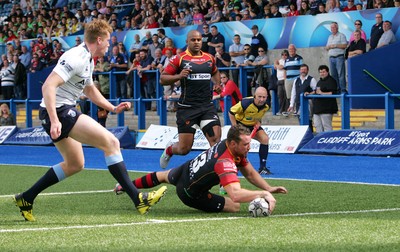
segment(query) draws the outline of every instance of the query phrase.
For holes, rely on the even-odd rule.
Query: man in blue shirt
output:
[[[285,71],[286,69],[285,89],[287,100],[287,104],[290,104],[291,97],[291,93],[293,85],[294,80],[300,75],[300,68],[303,63],[303,59],[302,56],[298,55],[296,52],[296,48],[294,44],[290,44],[288,48],[289,54],[285,61],[284,66]],[[287,115],[287,112],[283,112],[282,115]],[[286,111],[286,107],[284,111]]]

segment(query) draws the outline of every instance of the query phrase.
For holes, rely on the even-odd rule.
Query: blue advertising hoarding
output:
[[[299,153],[321,153],[355,155],[359,155],[396,156],[400,155],[400,130],[342,130],[340,131],[333,131],[320,133],[316,136],[299,150]]]

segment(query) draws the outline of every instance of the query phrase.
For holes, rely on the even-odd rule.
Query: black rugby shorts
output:
[[[59,120],[62,125],[61,134],[57,139],[52,139],[53,142],[57,142],[63,139],[68,137],[69,133],[72,129],[76,122],[78,118],[82,113],[76,109],[76,107],[72,105],[64,105],[59,108],[56,109],[57,115]],[[51,124],[48,113],[46,108],[40,107],[39,112],[39,119],[41,120],[43,128],[51,138],[50,134]]]

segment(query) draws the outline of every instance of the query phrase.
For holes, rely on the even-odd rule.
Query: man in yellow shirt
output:
[[[232,126],[239,124],[241,124],[253,131],[254,128],[259,128],[256,131],[254,138],[255,139],[260,142],[259,152],[260,162],[260,167],[258,172],[263,175],[268,175],[272,174],[266,165],[267,158],[268,154],[268,149],[269,137],[260,125],[261,125],[261,121],[266,112],[269,110],[269,106],[266,104],[268,95],[267,90],[263,87],[258,87],[255,91],[254,97],[247,97],[235,105],[230,108],[229,115]]]

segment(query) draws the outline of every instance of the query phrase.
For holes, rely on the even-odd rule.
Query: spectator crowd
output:
[[[48,66],[55,65],[64,52],[62,44],[53,37],[81,34],[86,24],[94,19],[104,19],[110,24],[114,32],[154,28],[158,30],[153,35],[149,30],[143,38],[136,34],[133,42],[128,48],[115,36],[111,36],[110,47],[104,58],[95,59],[95,80],[104,96],[109,98],[109,77],[102,72],[116,71],[117,98],[133,98],[133,71],[136,70],[140,78],[141,96],[145,98],[156,98],[157,85],[154,72],[146,70],[156,70],[162,72],[172,57],[186,48],[176,48],[173,39],[166,36],[164,27],[182,27],[190,25],[202,25],[203,32],[202,51],[215,55],[217,67],[255,66],[254,72],[248,73],[248,92],[250,96],[255,87],[262,86],[269,90],[274,89],[278,91],[280,106],[279,116],[298,112],[298,102],[291,97],[298,95],[293,89],[300,74],[300,68],[305,60],[297,54],[295,45],[290,45],[288,49],[282,52],[282,58],[275,60],[271,63],[278,72],[278,85],[272,88],[269,74],[261,67],[269,63],[267,55],[268,49],[267,41],[255,25],[251,29],[253,33],[251,44],[241,44],[239,33],[232,38],[225,38],[214,24],[218,22],[298,16],[390,7],[400,7],[399,0],[348,0],[344,1],[332,0],[323,1],[319,0],[270,0],[227,0],[219,1],[195,0],[173,1],[169,0],[101,1],[89,0],[71,4],[66,1],[41,1],[24,1],[13,5],[10,15],[4,20],[0,28],[0,43],[6,44],[7,54],[1,56],[2,91],[4,99],[17,98],[26,98],[26,78],[19,78],[29,72],[34,73]],[[362,22],[358,19],[349,42],[338,30],[337,23],[331,26],[332,34],[329,38],[326,48],[330,58],[330,70],[338,86],[339,91],[346,92],[344,61],[341,57],[352,57],[366,52],[366,34],[362,29]],[[390,44],[395,40],[390,21],[383,21],[382,15],[377,13],[377,22],[371,31],[370,49]],[[174,100],[180,88],[178,82],[173,85],[164,87],[164,98]],[[238,84],[238,69],[222,73],[230,83]],[[217,99],[230,94],[217,89],[214,95]],[[148,110],[157,110],[154,102],[146,104]],[[175,111],[174,101],[168,101],[168,110]],[[22,40],[30,40],[30,47],[20,45]],[[235,42],[228,48],[224,42],[231,39]],[[82,38],[78,35],[75,46],[82,44]],[[315,91],[315,82],[311,91]]]

